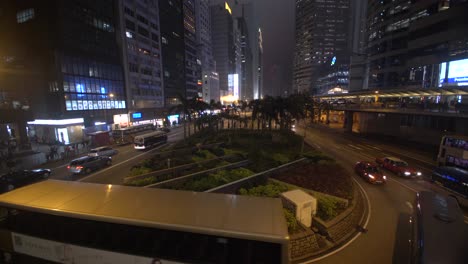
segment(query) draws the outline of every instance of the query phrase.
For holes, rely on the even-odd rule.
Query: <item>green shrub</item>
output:
[[[156,178],[152,176],[150,177],[146,177],[148,178],[134,180],[126,184],[126,185],[133,186],[144,186],[152,184],[156,182]]]
[[[331,220],[335,217],[342,211],[346,208],[346,204],[343,201],[326,196],[320,196],[318,197],[317,198],[317,217],[325,221]]]
[[[217,156],[220,157],[225,155],[224,149],[222,148],[218,148],[220,147],[216,148],[215,148],[211,150],[212,153]]]
[[[287,222],[288,230],[289,233],[294,233],[298,228],[298,224],[296,219],[294,215],[290,210],[283,208],[283,211]]]
[[[138,167],[133,167],[130,171],[130,176],[135,176],[142,175],[148,173],[152,171],[152,169],[147,167],[141,166],[136,166]]]
[[[281,193],[288,191],[288,187],[284,185],[282,185],[274,182],[265,185],[261,185],[247,190],[248,189],[241,188],[238,192],[242,195],[248,195],[262,197],[269,197],[274,198],[279,197]]]
[[[208,150],[199,150],[192,154],[192,160],[195,162],[199,162],[205,160],[216,158],[217,157]]]
[[[304,157],[308,158],[311,162],[316,163],[317,163],[320,161],[334,161],[334,159],[327,156],[322,153],[312,151],[314,152],[308,152],[303,154]]]
[[[290,161],[289,157],[284,154],[280,153],[277,153],[273,154],[271,158],[275,161],[276,161],[277,165],[281,165],[289,162]]]
[[[206,175],[201,178],[188,181],[184,183],[181,189],[188,190],[199,191],[203,191],[217,187],[249,176],[254,174],[253,172],[247,169],[243,168],[239,168],[228,171],[229,170],[222,170],[215,173]]]

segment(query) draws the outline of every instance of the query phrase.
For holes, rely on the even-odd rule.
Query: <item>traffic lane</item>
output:
[[[148,158],[153,154],[157,153],[159,149],[166,145],[162,145],[158,147],[147,151],[133,152],[131,157],[124,160],[118,163],[114,163],[110,167],[104,168],[93,173],[89,175],[83,176],[72,176],[73,180],[92,183],[111,184],[115,184],[119,185],[123,184],[124,178],[130,175],[130,171],[133,166],[137,165],[144,160]]]
[[[140,153],[139,151],[134,149],[133,144],[128,144],[126,145],[113,147],[120,152],[112,157],[112,161],[114,165],[122,162],[131,158]],[[78,178],[83,178],[81,177],[71,177],[71,175],[68,171],[66,167],[67,167],[69,163],[53,168],[52,169],[52,173],[50,178],[54,179],[63,180],[72,180]],[[183,136],[183,130],[181,127],[177,127],[173,129],[168,134],[168,142],[174,142],[180,140]],[[87,154],[83,154],[80,156],[84,156]]]
[[[382,170],[389,179],[389,180],[394,181],[406,188],[415,192],[426,191],[435,192],[444,195],[454,195],[457,199],[460,205],[464,210],[465,216],[468,217],[468,199],[465,198],[432,182],[430,178],[434,167],[418,158],[412,160],[408,158],[404,160],[411,166],[422,172],[422,178],[408,178],[399,176],[389,170],[383,169]],[[339,141],[340,148],[344,149],[346,148],[353,149],[360,152],[367,161],[374,161],[375,157],[390,156],[394,156],[398,157],[398,155],[393,155],[386,152],[381,152],[373,146],[366,144],[364,140],[358,137],[355,141],[351,141],[347,136],[345,140]],[[406,153],[407,157],[411,157],[412,153]]]
[[[81,177],[74,177],[73,181],[76,180],[86,182],[106,184],[116,184],[120,185],[124,183],[124,178],[130,175],[130,171],[133,166],[137,165],[144,160],[159,152],[159,150],[166,145],[162,145],[153,149],[145,151],[141,151],[132,149],[134,151],[128,151],[128,156],[123,160],[119,162],[114,162],[112,166],[103,169],[95,172],[87,176]],[[177,142],[183,138],[183,130],[178,129],[174,131],[171,131],[168,135],[168,142],[171,143]]]
[[[414,198],[414,193],[393,182],[390,182],[384,185],[373,185],[366,182],[361,178],[356,176],[353,169],[356,161],[367,159],[356,149],[344,147],[348,142],[327,133],[320,132],[316,133],[311,131],[307,135],[307,141],[320,147],[323,152],[332,156],[340,163],[344,166],[347,171],[357,179],[366,192],[371,204],[370,214],[371,213],[370,221],[367,226],[368,231],[338,253],[321,260],[317,263],[353,263],[357,262],[366,263],[391,263],[398,217],[400,213],[408,211],[407,202],[411,202]]]
[[[113,164],[121,162],[130,157],[134,155],[133,145],[126,145],[122,146],[118,146],[114,148],[119,151],[116,155],[112,156],[112,160]],[[52,169],[52,173],[50,177],[50,178],[54,179],[63,180],[70,180],[70,173],[66,167],[70,164],[68,163],[65,164]],[[86,154],[81,154],[83,155],[76,157],[78,158],[79,157],[86,156]]]

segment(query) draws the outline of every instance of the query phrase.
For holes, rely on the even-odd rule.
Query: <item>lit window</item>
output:
[[[28,9],[17,12],[17,23],[24,23],[28,21],[29,20],[33,19],[35,14],[33,8],[29,8],[31,9]]]

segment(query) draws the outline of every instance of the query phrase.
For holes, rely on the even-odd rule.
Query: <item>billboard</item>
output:
[[[439,87],[444,86],[468,86],[468,59],[459,60],[441,63],[440,67],[439,78]]]
[[[229,74],[228,77],[228,85],[229,95],[232,95],[234,100],[237,101],[239,97],[239,74]]]

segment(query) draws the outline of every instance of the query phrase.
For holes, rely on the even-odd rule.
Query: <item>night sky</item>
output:
[[[265,94],[276,96],[282,95],[291,88],[292,82],[293,53],[294,51],[294,24],[295,0],[253,0],[257,2],[256,9],[258,17],[258,22],[263,31],[263,39],[264,55],[263,59],[264,65],[264,88]]]

